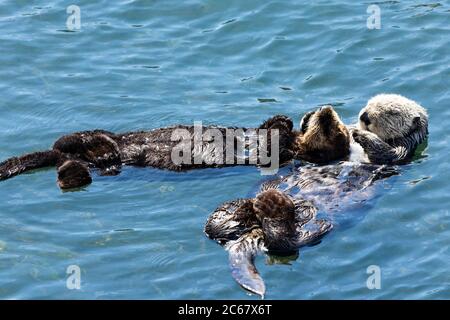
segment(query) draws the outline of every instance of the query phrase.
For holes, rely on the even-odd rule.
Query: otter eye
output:
[[[302,119],[300,125],[301,131],[303,134],[307,131],[308,127],[308,124],[311,117],[315,112],[316,111],[311,111],[307,113],[306,113],[304,117]]]
[[[386,115],[390,116],[391,117],[396,117],[401,116],[401,113],[399,111],[395,110],[388,110],[387,112],[386,110]]]
[[[363,112],[360,117],[360,121],[364,123],[367,126],[371,124],[371,122],[369,118],[369,116],[367,112]]]

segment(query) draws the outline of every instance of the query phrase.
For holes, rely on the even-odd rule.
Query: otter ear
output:
[[[414,129],[415,128],[416,128],[420,126],[420,122],[421,118],[420,116],[414,116],[412,124]]]
[[[300,122],[300,128],[302,133],[304,134],[307,130],[309,121],[311,117],[315,112],[316,111],[311,111],[307,113],[303,116],[303,117]]]

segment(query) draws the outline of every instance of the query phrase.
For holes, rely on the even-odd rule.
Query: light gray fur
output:
[[[370,162],[378,164],[401,164],[410,161],[418,145],[425,141],[428,135],[428,115],[425,109],[417,103],[400,95],[394,94],[380,94],[370,99],[367,104],[359,113],[359,119],[363,113],[366,113],[370,121],[369,125],[359,120],[359,129],[352,129],[353,140],[361,145],[369,158]]]

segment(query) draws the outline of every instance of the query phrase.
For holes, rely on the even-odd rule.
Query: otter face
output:
[[[307,161],[320,164],[344,158],[350,154],[350,136],[347,128],[342,122],[337,114],[331,106],[323,106],[316,111],[307,113],[303,118],[300,125],[301,132],[297,157]]]
[[[417,139],[422,140],[427,133],[428,121],[428,116],[425,109],[415,102],[402,96],[394,94],[380,94],[370,99],[365,107],[359,112],[359,125],[361,129],[369,131],[375,134],[384,141],[389,143],[389,140],[404,138],[418,132],[422,138]],[[417,141],[417,143],[421,143],[422,141]]]

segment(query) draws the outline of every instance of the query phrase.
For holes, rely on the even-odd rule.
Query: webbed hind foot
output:
[[[60,188],[64,190],[70,189],[77,188],[90,184],[92,180],[88,166],[82,162],[77,160],[66,160],[63,164],[59,166],[57,170],[58,178],[57,182]]]
[[[70,155],[68,157],[82,160],[88,163],[92,166],[99,169],[101,175],[116,175],[120,173],[121,167],[121,159],[119,147],[115,141],[110,137],[111,133],[100,131],[86,131],[63,136],[55,142],[53,148],[65,154]]]

